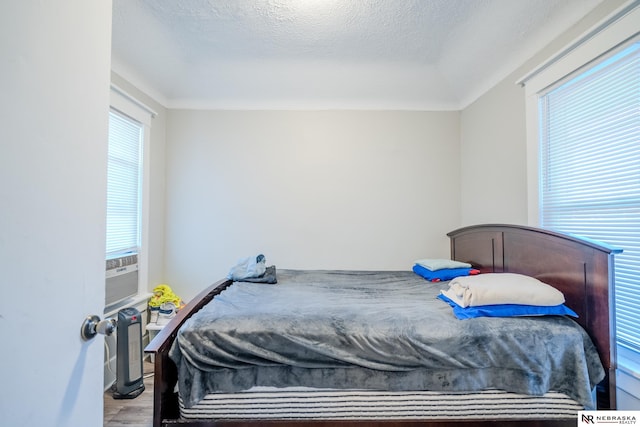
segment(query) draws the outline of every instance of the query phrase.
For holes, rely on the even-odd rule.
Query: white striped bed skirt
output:
[[[188,420],[209,419],[368,419],[459,419],[463,420],[484,419],[577,419],[578,411],[585,410],[582,406],[564,394],[551,392],[539,397],[494,390],[470,393],[445,394],[427,391],[403,392],[293,388],[280,389],[264,387],[257,387],[250,390],[236,393],[220,393],[210,394],[193,407],[186,409],[180,399],[181,417]]]

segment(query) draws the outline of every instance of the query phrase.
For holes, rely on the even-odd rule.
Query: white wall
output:
[[[345,111],[211,111],[169,110],[167,123],[166,280],[184,298],[191,297],[205,286],[224,276],[239,258],[263,252],[269,263],[281,268],[340,269],[409,269],[417,257],[444,257],[449,255],[447,233],[460,224],[459,177],[459,112]]]
[[[0,425],[15,427],[102,426],[102,369],[103,345],[100,337],[85,343],[80,336],[81,324],[88,315],[101,313],[104,307],[104,279],[107,146],[111,25],[111,1],[62,0],[53,2],[15,0],[0,2],[0,83],[2,87],[0,102],[0,261],[1,270],[0,327],[1,348]]]
[[[493,88],[461,112],[461,225],[468,225],[482,223],[505,223],[528,224],[527,187],[527,162],[525,96],[524,89],[516,85],[516,81],[536,66],[561,49],[609,14],[626,2],[626,0],[607,0]]]
[[[527,215],[526,148],[524,106],[524,95],[512,80],[506,79],[461,113],[461,224],[466,225],[485,223],[505,223],[526,224]]]

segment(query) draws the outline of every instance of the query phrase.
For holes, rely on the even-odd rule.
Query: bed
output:
[[[576,404],[585,405],[585,384],[554,394],[557,390],[536,390],[531,397],[526,390],[502,390],[495,380],[485,380],[484,375],[468,379],[461,375],[429,371],[428,375],[415,369],[415,345],[403,344],[397,355],[404,365],[392,375],[374,376],[372,371],[384,371],[392,350],[361,354],[355,362],[361,370],[353,370],[331,349],[324,360],[309,359],[305,349],[324,346],[326,337],[315,338],[314,345],[301,345],[301,351],[275,355],[272,359],[278,361],[259,373],[247,367],[273,348],[237,358],[235,348],[251,338],[251,325],[244,331],[232,328],[232,334],[225,335],[213,328],[204,335],[195,332],[195,342],[220,341],[233,347],[217,347],[213,351],[223,355],[221,366],[213,377],[192,379],[189,375],[207,370],[196,366],[206,358],[195,353],[184,356],[190,363],[183,363],[176,349],[185,338],[187,326],[206,323],[207,316],[219,312],[220,302],[238,293],[241,300],[258,298],[263,315],[273,316],[279,291],[288,286],[292,277],[309,275],[337,301],[354,297],[343,293],[348,287],[363,288],[359,281],[350,286],[323,284],[323,272],[282,271],[278,273],[285,285],[243,284],[220,280],[199,294],[158,334],[144,351],[154,354],[154,426],[173,425],[210,426],[239,425],[431,425],[480,425],[487,424],[546,426],[575,425],[575,417],[558,415],[562,409],[545,416],[540,408],[566,404],[567,413],[576,413]],[[614,322],[611,300],[613,296],[613,255],[620,251],[597,242],[530,227],[509,225],[479,225],[456,230],[448,234],[451,242],[451,259],[470,263],[482,273],[517,273],[537,278],[561,291],[569,307],[578,314],[576,321],[560,316],[518,319],[520,329],[547,328],[552,319],[559,319],[562,328],[580,325],[579,332],[571,331],[572,336],[583,334],[585,351],[592,345],[602,371],[593,404],[599,409],[615,409],[615,347],[612,343]],[[429,299],[429,308],[444,319],[450,315],[447,305],[422,293],[436,292],[447,283],[417,282],[412,272],[398,272],[395,280],[390,272],[331,272],[343,283],[369,276],[372,286],[392,307],[383,310],[393,310],[395,287],[402,287],[416,293],[411,300]],[[345,401],[360,407],[355,416],[337,417],[325,408],[342,407]],[[216,415],[221,403],[225,406],[245,405],[244,415]],[[537,379],[532,383],[557,381],[548,377],[532,375],[523,368],[523,379],[515,378],[516,389],[529,377]],[[280,412],[261,412],[278,404],[268,399],[281,397],[285,391],[287,400]],[[353,330],[347,328],[338,344],[352,345]],[[301,294],[296,306],[305,317],[305,302],[315,297]],[[288,358],[304,358],[303,369],[286,366]],[[439,361],[452,359],[451,354],[430,352],[428,356]],[[379,310],[373,298],[364,297],[361,311],[365,311],[369,300],[372,311]],[[540,361],[526,357],[529,346],[519,349],[522,358],[533,366]],[[194,403],[219,405],[211,412],[202,412]],[[212,393],[200,384],[227,384]],[[512,399],[526,408],[514,410],[506,417]],[[291,405],[297,402],[302,414],[291,418]],[[338,386],[331,386],[346,380],[355,381],[356,387]],[[538,339],[539,344],[556,346],[553,339]],[[470,357],[463,360],[456,358],[452,363],[474,363]],[[460,326],[462,321],[450,317],[447,323]],[[507,345],[518,347],[519,336]],[[388,407],[377,413],[381,400]],[[516,372],[520,367],[516,366],[504,372]],[[181,396],[176,391],[176,384],[181,384]],[[478,389],[478,382],[491,387]],[[466,380],[469,391],[461,391]],[[268,294],[253,295],[257,289]],[[492,406],[494,411],[481,411]],[[404,316],[393,314],[394,320]],[[593,362],[577,362],[591,366]],[[470,412],[478,415],[468,419]]]

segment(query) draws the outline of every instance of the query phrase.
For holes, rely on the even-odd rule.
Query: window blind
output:
[[[599,240],[623,249],[623,253],[615,256],[615,306],[618,344],[640,353],[640,244],[640,41],[631,45],[574,76],[542,95],[539,100],[540,126],[540,217],[542,226]]]
[[[107,195],[107,217],[106,226],[107,230],[106,247],[107,258],[113,258],[128,253],[137,252],[140,238],[140,199],[141,169],[141,154],[143,126],[130,118],[111,109],[109,117],[108,172]]]

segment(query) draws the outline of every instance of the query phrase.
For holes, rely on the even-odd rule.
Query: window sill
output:
[[[139,305],[144,302],[146,303],[153,295],[152,293],[140,293],[117,303],[109,306],[105,307],[104,314],[105,317],[110,317],[116,314],[120,310],[126,307],[130,307]]]
[[[637,353],[625,348],[618,346],[617,350],[618,354],[617,362],[618,362],[616,377],[616,387],[621,391],[628,395],[627,399],[632,398],[635,402],[640,401],[640,354]]]
[[[617,368],[634,377],[640,380],[640,354],[623,347],[619,346],[617,348]]]

